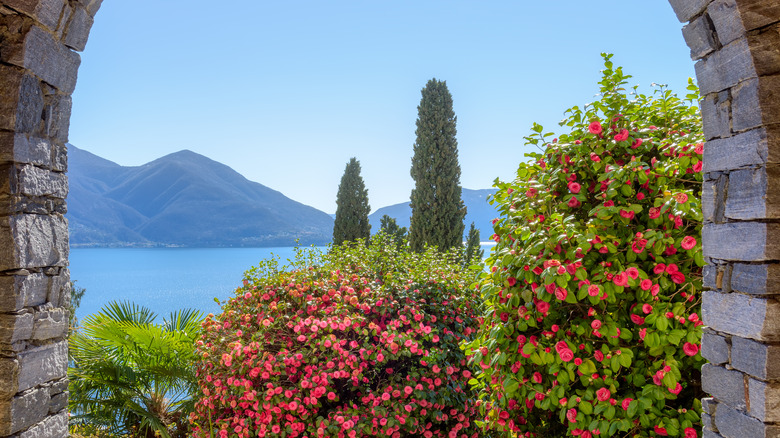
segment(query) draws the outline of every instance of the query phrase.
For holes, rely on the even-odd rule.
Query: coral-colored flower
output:
[[[692,236],[686,236],[682,239],[681,246],[684,250],[689,250],[695,247],[697,243],[697,240]]]
[[[686,355],[691,356],[695,356],[699,352],[699,348],[697,344],[689,343],[691,342],[686,342],[683,346],[683,350]]]
[[[589,125],[588,129],[591,134],[598,135],[602,133],[602,128],[601,124],[597,121],[592,121]]]
[[[688,197],[687,194],[683,193],[678,193],[674,195],[675,200],[679,203],[685,203],[688,201]]]
[[[620,142],[627,140],[629,136],[629,133],[627,129],[622,129],[621,132],[614,136],[615,141]]]

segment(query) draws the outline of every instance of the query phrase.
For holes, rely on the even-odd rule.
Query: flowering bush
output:
[[[527,154],[533,161],[520,164],[515,182],[497,184],[499,190],[492,200],[503,216],[494,222],[496,246],[488,260],[489,272],[484,274],[482,291],[487,311],[476,340],[465,346],[472,362],[482,368],[470,382],[481,389],[486,425],[499,430],[509,430],[520,436],[673,436],[696,437],[700,422],[700,334],[701,244],[701,175],[702,133],[697,109],[661,87],[653,96],[627,95],[623,87],[628,77],[605,56],[600,100],[581,108],[572,107],[561,124],[572,131],[554,140],[537,124],[527,141],[543,152]]]
[[[479,430],[472,420],[476,407],[467,382],[471,377],[464,354],[458,347],[460,340],[471,340],[478,324],[473,316],[476,303],[472,293],[465,293],[467,282],[451,260],[457,260],[454,254],[443,255],[430,251],[420,254],[399,251],[392,238],[380,233],[367,248],[362,242],[332,248],[330,253],[318,257],[301,253],[288,270],[282,270],[272,260],[248,272],[242,288],[224,305],[222,315],[206,318],[204,338],[197,342],[200,356],[199,379],[202,396],[191,419],[194,436],[242,437],[269,436],[347,437],[420,435],[424,436],[475,437]]]

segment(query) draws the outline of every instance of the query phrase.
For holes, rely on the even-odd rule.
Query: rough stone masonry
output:
[[[705,222],[702,239],[707,266],[704,272],[703,320],[706,325],[701,352],[710,362],[702,368],[702,386],[711,396],[704,399],[704,438],[780,437],[780,212],[780,0],[668,0],[684,27],[682,33],[691,51],[703,100],[701,106],[705,130],[703,204]],[[67,309],[70,298],[66,212],[68,124],[80,57],[101,0],[0,0],[0,438],[67,437]]]

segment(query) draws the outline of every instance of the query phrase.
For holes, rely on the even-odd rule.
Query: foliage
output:
[[[439,81],[434,78],[429,81],[423,89],[416,124],[416,139],[412,161],[411,174],[416,183],[411,195],[411,205],[412,211],[409,240],[412,250],[420,252],[428,245],[436,246],[443,251],[462,245],[466,208],[461,198],[460,173],[456,135],[456,123],[457,119],[453,110],[453,101],[445,81]]]
[[[380,230],[386,234],[396,243],[396,247],[400,249],[406,245],[408,239],[406,227],[399,227],[395,219],[386,214],[381,217],[380,222],[381,226]]]
[[[184,310],[174,313],[160,325],[153,324],[157,316],[147,308],[124,302],[111,302],[98,313],[85,317],[82,327],[71,335],[69,344],[72,365],[69,369],[70,389],[69,406],[72,424],[88,425],[106,434],[128,434],[145,437],[187,437],[187,416],[192,409],[194,402],[191,397],[197,390],[194,365],[194,343],[200,333],[201,313],[196,311]]]
[[[360,173],[360,163],[353,156],[346,166],[337,194],[337,207],[334,224],[333,235],[333,245],[339,245],[346,241],[353,241],[359,239],[369,239],[371,227],[368,218],[370,211],[368,200],[368,193]]]
[[[478,229],[476,229],[474,221],[472,222],[469,231],[466,242],[466,246],[464,254],[464,265],[467,267],[476,262],[481,262],[484,255],[484,250],[481,249],[480,243],[480,233]]]
[[[605,56],[600,100],[581,108],[572,107],[561,124],[572,131],[553,140],[538,124],[527,141],[543,150],[529,155],[533,161],[520,164],[515,182],[496,184],[499,190],[492,200],[503,216],[494,224],[497,245],[487,262],[492,268],[484,275],[482,293],[487,304],[478,339],[467,346],[472,361],[483,369],[472,382],[482,390],[481,397],[488,402],[485,421],[496,429],[511,429],[519,436],[674,436],[695,437],[700,426],[700,313],[702,254],[700,240],[701,227],[702,133],[697,106],[679,99],[661,86],[651,97],[633,92],[630,100],[624,88],[628,77]],[[696,87],[691,82],[689,98],[696,99]]]
[[[87,289],[76,286],[76,281],[71,281],[70,284],[71,293],[71,297],[70,304],[68,309],[69,313],[69,327],[68,336],[76,328],[78,327],[79,323],[78,319],[76,316],[76,312]]]
[[[95,426],[86,424],[78,424],[70,427],[69,434],[70,438],[130,438],[130,435],[123,434],[119,435],[106,432]]]
[[[207,318],[203,338],[198,342],[200,387],[202,395],[191,418],[194,437],[305,436],[345,437],[384,436],[476,436],[478,430],[472,420],[476,407],[466,381],[472,376],[458,342],[471,339],[478,322],[472,316],[477,303],[471,293],[466,292],[467,279],[458,272],[459,266],[448,262],[457,256],[452,253],[398,251],[391,237],[380,231],[367,246],[361,241],[334,247],[327,255],[301,251],[291,264],[281,269],[276,261],[267,261],[247,272],[243,287],[224,305],[222,315]]]

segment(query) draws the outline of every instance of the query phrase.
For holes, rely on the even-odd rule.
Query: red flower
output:
[[[698,436],[697,431],[693,428],[689,427],[684,429],[684,438],[697,438]]]
[[[604,356],[602,352],[598,350],[597,349],[594,353],[594,357],[598,362],[602,362],[604,358]]]
[[[576,194],[580,192],[581,188],[580,184],[575,182],[570,182],[568,185],[569,190],[573,193]]]
[[[686,342],[683,346],[683,350],[685,354],[692,357],[697,355],[696,354],[699,352],[699,348],[697,344],[689,343],[691,342]]]
[[[626,269],[626,273],[630,278],[635,279],[638,277],[639,273],[637,268],[635,267],[630,267]]]
[[[581,204],[579,200],[575,197],[573,197],[568,201],[567,205],[571,208],[576,208],[580,206]]]
[[[588,288],[588,295],[593,296],[598,296],[600,291],[598,286],[596,285],[590,285]]]
[[[652,219],[656,219],[660,217],[661,209],[660,207],[653,207],[649,209],[649,218]]]
[[[700,161],[695,164],[694,165],[692,169],[695,172],[701,172],[703,167],[703,163]]]
[[[544,301],[539,301],[537,304],[537,308],[540,313],[545,314],[549,311],[549,307],[550,307],[549,303],[548,303]]]
[[[683,193],[678,193],[674,195],[674,197],[678,203],[685,203],[688,201],[688,197],[687,194]]]
[[[622,401],[621,406],[624,410],[627,410],[630,404],[633,400],[632,398],[626,398]]]
[[[629,136],[628,130],[626,129],[622,129],[621,132],[614,137],[615,141],[620,142],[627,140]]]
[[[652,312],[653,308],[650,304],[645,303],[645,304],[642,305],[642,309],[643,313],[648,314]]]
[[[641,289],[646,291],[650,289],[652,286],[652,281],[649,279],[645,279],[641,281],[640,286]]]
[[[602,133],[602,127],[600,123],[597,121],[595,121],[590,123],[588,129],[591,134],[598,135]]]
[[[567,411],[566,416],[569,422],[574,423],[576,423],[577,410],[574,408],[572,408]]]
[[[632,219],[636,216],[635,215],[634,211],[628,210],[628,211],[621,209],[620,208],[620,213],[619,211],[620,216],[625,218]]]
[[[562,301],[566,299],[568,294],[567,290],[560,287],[555,288],[555,294],[556,298]]]
[[[541,383],[542,381],[542,376],[540,372],[535,372],[532,377],[532,380],[536,383]]]
[[[635,324],[640,325],[644,323],[644,318],[640,316],[635,314],[631,314],[630,318]]]
[[[601,328],[602,327],[602,323],[600,320],[596,319],[592,321],[591,324],[592,329],[597,330]]]
[[[603,387],[596,391],[596,395],[598,400],[601,401],[605,401],[609,399],[611,394],[611,393],[607,388]]]
[[[560,357],[562,361],[567,362],[571,361],[574,357],[574,356],[573,352],[569,349],[567,349],[560,352],[559,353]]]
[[[516,283],[516,279],[513,277],[509,277],[507,280],[508,283],[510,287],[515,285]]]
[[[655,433],[662,436],[668,436],[668,434],[665,428],[660,427],[656,425],[654,428]]]
[[[670,275],[671,279],[674,283],[679,284],[680,284],[684,283],[686,279],[684,274],[681,272],[675,272],[671,274]]]
[[[682,239],[681,246],[684,250],[689,250],[696,246],[697,242],[697,240],[692,236],[687,236]]]
[[[666,265],[662,263],[658,263],[654,268],[653,272],[656,274],[660,274],[666,271]]]

